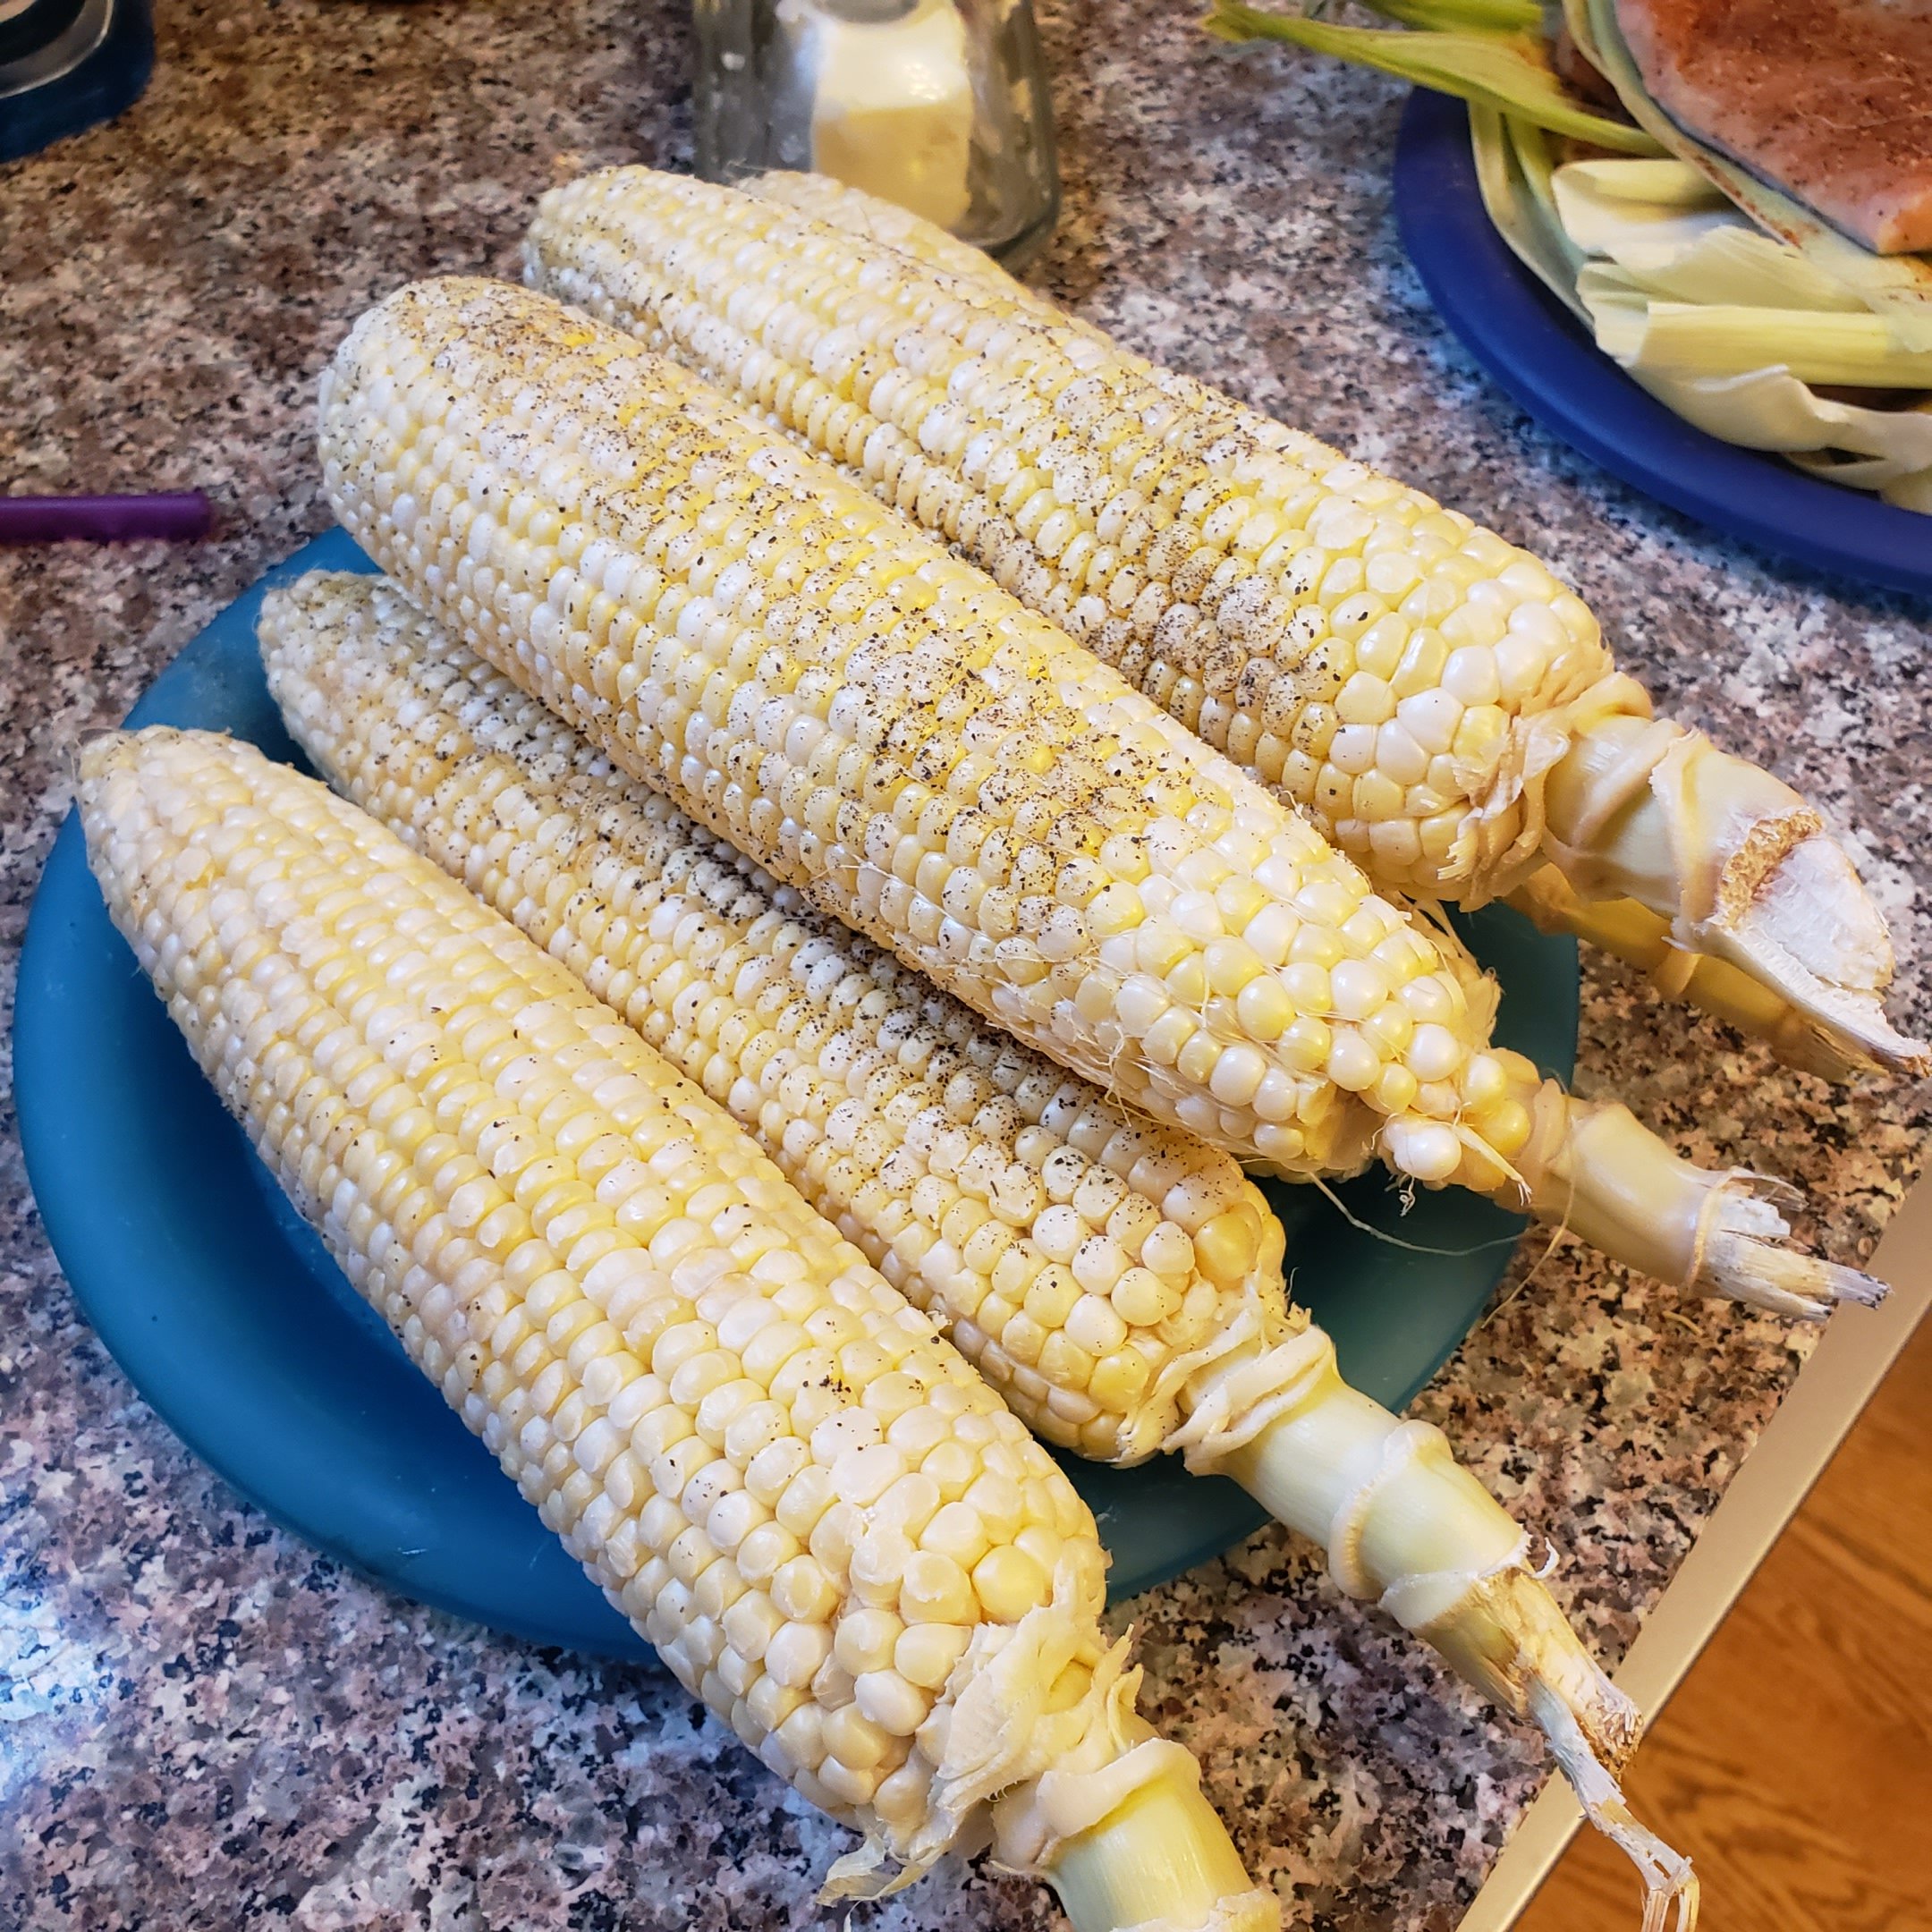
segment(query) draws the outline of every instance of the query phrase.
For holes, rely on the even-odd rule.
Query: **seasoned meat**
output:
[[[1614,0],[1617,20],[1648,92],[1679,127],[1806,205],[1838,229],[1883,255],[1932,249],[1932,0]]]

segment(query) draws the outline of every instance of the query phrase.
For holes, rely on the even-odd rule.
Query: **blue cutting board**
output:
[[[98,1335],[149,1403],[199,1456],[267,1513],[306,1541],[404,1595],[542,1643],[625,1657],[649,1656],[348,1284],[226,1116],[106,914],[72,816],[56,841],[34,904],[22,954],[14,1042],[17,1094],[29,1174],[51,1242]],[[1403,1407],[1465,1336],[1499,1282],[1522,1222],[1458,1191],[1421,1195],[1405,1216],[1386,1182],[1371,1175],[1340,1191],[1354,1216],[1445,1256],[1394,1248],[1352,1227],[1317,1191],[1269,1184],[1269,1200],[1287,1225],[1294,1291],[1333,1334],[1349,1378],[1393,1408]],[[1265,1519],[1232,1483],[1192,1479],[1165,1458],[1131,1471],[1067,1461],[1099,1521],[1115,1597],[1137,1593],[1228,1548]],[[136,707],[127,722],[224,730],[299,765],[265,685],[253,636],[263,590],[309,568],[373,568],[343,534],[330,532],[275,569],[191,643]],[[1468,921],[1470,939],[1504,986],[1499,1037],[1561,1077],[1572,1071],[1577,1017],[1576,951],[1499,908]]]
[[[1437,310],[1488,376],[1545,428],[1628,483],[1709,527],[1861,584],[1932,595],[1932,516],[1883,503],[1874,496],[1811,477],[1775,455],[1724,443],[1693,427],[1648,393],[1597,347],[1581,324],[1514,255],[1487,216],[1479,189],[1466,107],[1460,100],[1419,89],[1410,95],[1402,121],[1394,165],[1394,207],[1402,243]]]

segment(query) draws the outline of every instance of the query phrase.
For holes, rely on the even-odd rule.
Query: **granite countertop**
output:
[[[283,1535],[194,1461],[136,1395],[75,1309],[28,1200],[10,1102],[0,1099],[0,1923],[11,1928],[768,1928],[840,1920],[809,1902],[843,1835],[812,1815],[664,1676],[531,1647],[395,1598]],[[0,173],[0,486],[11,491],[208,487],[223,521],[208,545],[0,551],[0,1001],[5,1001],[35,881],[68,797],[71,746],[120,716],[209,615],[326,521],[309,442],[314,377],[351,318],[402,278],[439,270],[507,269],[536,192],[589,164],[688,159],[684,9],[630,0],[396,6],[167,0],[152,88],[122,120]],[[1663,704],[1799,784],[1845,835],[1898,933],[1903,1020],[1932,1027],[1932,681],[1922,606],[1855,591],[1721,541],[1621,487],[1527,424],[1445,336],[1399,252],[1387,182],[1401,90],[1378,78],[1282,53],[1228,58],[1198,35],[1192,0],[1059,1],[1045,12],[1069,208],[1037,279],[1137,347],[1202,374],[1424,487],[1539,552],[1587,597]],[[1149,1716],[1202,1756],[1211,1796],[1297,1926],[1450,1928],[1546,1774],[1538,1743],[1495,1722],[1381,1619],[1337,1597],[1311,1552],[1266,1531],[1225,1559],[1133,1602]],[[1554,1585],[1602,1655],[1621,1654],[1801,1363],[1807,1337],[1723,1307],[1682,1303],[1576,1249],[1535,1248],[1535,1275],[1476,1333],[1417,1406],[1563,1559]],[[1791,1178],[1813,1205],[1802,1234],[1847,1259],[1863,1255],[1915,1169],[1928,1096],[1895,1086],[1842,1093],[1790,1073],[1597,960],[1586,963],[1579,1084],[1615,1089],[1687,1153]],[[881,1928],[1043,1927],[1058,1921],[1044,1890],[980,1871],[943,1874],[863,1919]]]

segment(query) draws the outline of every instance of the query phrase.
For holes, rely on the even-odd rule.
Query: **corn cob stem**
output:
[[[1584,896],[1628,892],[1672,919],[1680,944],[1722,956],[1795,1004],[1852,1052],[1910,1070],[1926,1052],[1889,1028],[1879,1000],[1892,967],[1883,926],[1847,860],[1789,790],[1674,725],[1653,723],[1642,688],[1616,672],[1589,611],[1525,552],[1197,384],[1159,377],[1097,333],[927,245],[874,241],[849,194],[819,209],[843,228],[716,185],[618,168],[547,195],[526,244],[529,277],[689,362],[978,560],[1023,600],[1067,627],[1199,734],[1291,794],[1386,886],[1479,904],[1547,859],[1565,867]],[[1633,737],[1655,749],[1632,767]]]
[[[1818,814],[1781,781],[1669,721],[1616,715],[1602,716],[1551,771],[1544,848],[1578,893],[1587,898],[1630,897],[1668,921],[1676,945],[1729,963],[1789,1004],[1841,1052],[1882,1066],[1916,1072],[1926,1067],[1925,1047],[1899,1035],[1885,1019],[1881,996],[1894,965],[1885,925]]]
[[[1842,1301],[1873,1305],[1885,1295],[1884,1284],[1863,1274],[1786,1247],[1790,1230],[1778,1208],[1802,1204],[1795,1189],[1745,1169],[1707,1170],[1679,1157],[1618,1102],[1580,1100],[1514,1052],[1493,1048],[1472,1065],[1469,1091],[1489,1105],[1492,1119],[1509,1108],[1518,1123],[1502,1135],[1516,1150],[1508,1164],[1496,1160],[1493,1148],[1467,1145],[1455,1177],[1459,1183],[1583,1240],[1614,1259],[1690,1292],[1731,1299],[1795,1319],[1821,1320]],[[1443,955],[1474,1005],[1495,992],[1464,950],[1450,947]],[[1410,1131],[1392,1123],[1388,1134]]]
[[[1580,900],[1556,867],[1545,865],[1509,894],[1509,902],[1547,933],[1570,933],[1613,953],[1644,974],[1665,997],[1686,1000],[1747,1035],[1765,1040],[1784,1063],[1828,1080],[1843,1080],[1878,1064],[1845,1038],[1820,1029],[1807,1013],[1741,970],[1714,955],[1686,951],[1674,943],[1669,920],[1630,898]]]
[[[1645,1932],[1660,1932],[1674,1904],[1681,1932],[1696,1925],[1699,1885],[1689,1861],[1635,1820],[1615,1780],[1641,1735],[1639,1712],[1586,1655],[1525,1560],[1526,1539],[1428,1424],[1401,1423],[1351,1390],[1276,1425],[1217,1464],[1280,1519],[1330,1544],[1332,1571],[1358,1596],[1381,1593],[1382,1606],[1499,1706],[1538,1725],[1592,1823],[1629,1856],[1645,1882]]]
[[[1188,1456],[1190,1469],[1231,1476],[1284,1522],[1326,1547],[1331,1574],[1350,1595],[1376,1602],[1406,1629],[1428,1641],[1463,1677],[1510,1713],[1549,1729],[1549,1711],[1561,1706],[1564,1742],[1573,1732],[1587,1740],[1591,1757],[1612,1776],[1625,1765],[1640,1735],[1640,1715],[1587,1656],[1550,1596],[1528,1566],[1529,1538],[1455,1458],[1445,1436],[1430,1424],[1402,1420],[1341,1381],[1331,1355],[1308,1378],[1309,1384],[1248,1439],[1211,1456]]]
[[[1204,1932],[1267,1932],[1279,1922],[1273,1894],[1245,1889],[1245,1876],[1231,1853],[1204,1829],[1203,1813],[1212,1816],[1198,1788],[1199,1769],[1190,1764],[1141,1786],[1104,1819],[1066,1838],[1046,1872],[1075,1932],[1106,1932],[1116,1928],[1201,1927]]]
[[[1538,1722],[1552,1743],[1553,1753],[1578,1795],[1589,1821],[1630,1857],[1642,1879],[1645,1894],[1640,1932],[1664,1932],[1674,1915],[1675,1932],[1696,1932],[1701,1888],[1690,1863],[1636,1821],[1620,1792],[1591,1753],[1587,1741],[1563,1707],[1538,1685],[1530,1690]]]
[[[599,1584],[689,1687],[805,1796],[867,1833],[867,1850],[834,1868],[833,1891],[888,1889],[990,1826],[993,1794],[1107,1815],[1186,1754],[1142,1741],[1124,1650],[1099,1632],[1104,1561],[1089,1516],[1052,1462],[958,1356],[796,1195],[736,1127],[554,962],[390,835],[316,784],[223,738],[158,730],[96,741],[81,755],[80,802],[91,861],[113,914],[220,1094],[350,1276]],[[1210,1813],[1186,1820],[1208,1843],[1197,1855],[1252,1894]]]
[[[1596,1669],[1526,1562],[1528,1538],[1454,1459],[1438,1430],[1398,1419],[1342,1382],[1329,1340],[1284,1302],[1281,1229],[1228,1158],[1148,1126],[1123,1148],[1107,1104],[903,974],[623,776],[514,685],[432,626],[379,579],[316,572],[266,600],[259,627],[268,681],[292,733],[328,780],[518,923],[731,1109],[802,1192],[966,1350],[1026,1422],[1050,1439],[1121,1464],[1176,1448],[1194,1470],[1232,1475],[1285,1523],[1320,1543],[1343,1590],[1376,1601],[1518,1717],[1535,1717],[1532,1691],[1555,1698],[1568,1714],[1561,1742],[1585,1736],[1613,1775],[1635,1740],[1638,1716]],[[1053,1178],[1054,1206],[1010,1184],[1008,1256],[1035,1250],[1031,1287],[1003,1317],[998,1267],[988,1276],[962,1229],[911,1255],[904,1197],[943,1235],[962,1199],[958,1189],[920,1203],[938,1176],[907,1165],[926,1123],[944,1112],[955,1141],[942,1165],[965,1182],[1023,1167]],[[1187,1253],[1169,1204],[1194,1228],[1192,1274],[1169,1267],[1170,1298],[1142,1309],[1124,1256],[1097,1279],[1107,1237],[1093,1221],[1084,1259],[1057,1224],[1083,1204],[1119,1235],[1144,1227],[1142,1262]],[[1066,1253],[1115,1315],[1116,1352],[1093,1362],[1069,1335],[1112,1317],[1079,1301],[1080,1279],[1055,1305],[1045,1250]],[[921,1038],[953,1048],[923,1083],[901,1077],[876,1047],[896,1040],[902,1063]],[[997,1066],[1001,1093],[1027,1103],[1004,1119],[973,1066]],[[781,1006],[763,970],[788,962],[793,990]],[[899,1193],[860,1184],[872,1173],[894,1176]],[[870,1143],[864,1164],[837,1154]]]
[[[1795,1207],[1801,1198],[1789,1185],[1741,1169],[1716,1174],[1677,1157],[1621,1104],[1580,1102],[1547,1081],[1537,1095],[1532,1134],[1517,1158],[1531,1212],[1639,1270],[1697,1292],[1724,1296],[1792,1318],[1821,1320],[1842,1301],[1873,1306],[1884,1296],[1884,1285],[1860,1272],[1780,1246],[1790,1230],[1778,1207]]]
[[[1190,1459],[1190,1467],[1231,1476],[1284,1522],[1324,1543],[1330,1552],[1330,1572],[1351,1595],[1373,1598],[1501,1707],[1539,1727],[1591,1822],[1631,1858],[1644,1883],[1646,1932],[1659,1932],[1674,1904],[1681,1932],[1691,1932],[1697,1919],[1698,1885],[1689,1862],[1632,1818],[1616,1779],[1641,1735],[1639,1711],[1591,1660],[1527,1561],[1528,1538],[1454,1457],[1445,1436],[1431,1425],[1398,1419],[1340,1381],[1329,1362],[1322,1388],[1214,1461]]]

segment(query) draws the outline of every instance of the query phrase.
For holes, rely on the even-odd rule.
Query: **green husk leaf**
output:
[[[1419,85],[1530,121],[1539,127],[1618,152],[1653,156],[1659,151],[1656,140],[1638,129],[1593,114],[1571,101],[1543,55],[1540,42],[1529,37],[1485,31],[1408,31],[1355,28],[1249,6],[1241,0],[1216,0],[1203,23],[1208,31],[1228,41],[1280,40],[1377,69]],[[1439,4],[1441,0],[1394,0],[1396,4]]]
[[[1576,293],[1576,274],[1583,258],[1567,241],[1560,225],[1539,207],[1534,187],[1527,176],[1514,139],[1520,128],[1539,147],[1542,131],[1482,106],[1470,106],[1471,142],[1479,191],[1491,223],[1518,258],[1587,325],[1590,319]]]

